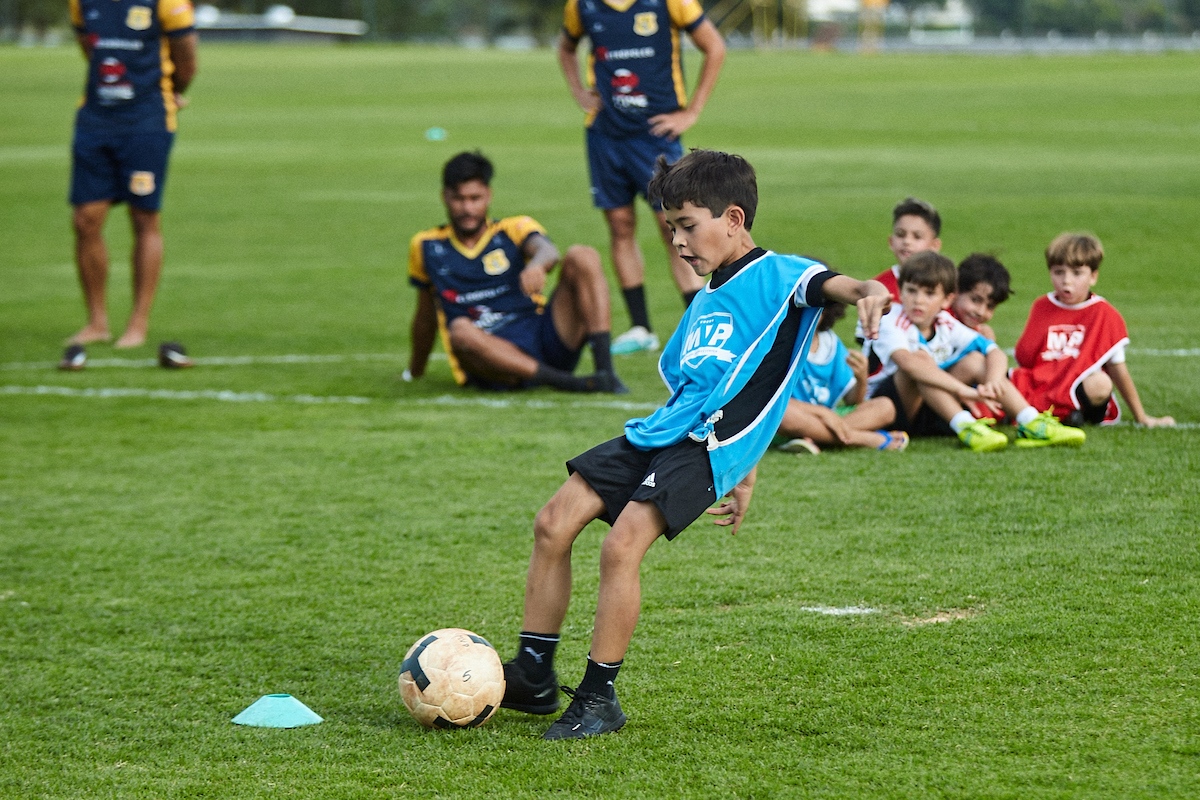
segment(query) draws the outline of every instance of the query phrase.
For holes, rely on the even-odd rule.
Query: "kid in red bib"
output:
[[[1090,291],[1096,282],[1103,251],[1100,240],[1093,235],[1065,233],[1055,238],[1045,252],[1054,291],[1036,300],[1014,353],[1019,366],[1012,372],[1011,381],[1038,411],[1052,410],[1055,415],[1072,423],[1110,424],[1118,420],[1120,411],[1112,395],[1114,387],[1120,392],[1137,423],[1151,427],[1174,424],[1173,418],[1147,416],[1125,363],[1125,349],[1129,341],[1125,323],[1119,312],[1102,297]]]

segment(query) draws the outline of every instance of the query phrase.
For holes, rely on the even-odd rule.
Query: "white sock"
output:
[[[962,410],[956,414],[949,420],[949,424],[955,433],[960,433],[966,427],[975,421],[975,417],[968,410]]]
[[[1027,425],[1037,417],[1038,413],[1033,406],[1028,406],[1018,413],[1015,419],[1018,425]]]

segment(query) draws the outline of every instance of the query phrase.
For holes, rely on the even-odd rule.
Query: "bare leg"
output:
[[[1102,370],[1097,370],[1083,380],[1082,385],[1085,395],[1092,406],[1098,406],[1105,405],[1112,394],[1114,385],[1111,377]]]
[[[605,209],[603,213],[609,229],[612,262],[621,289],[628,289],[643,285],[645,268],[643,256],[636,238],[636,212],[633,205],[610,209]]]
[[[521,381],[533,378],[537,372],[538,362],[512,343],[477,328],[467,318],[458,318],[451,323],[449,330],[451,348],[465,370],[473,375],[492,382],[516,385]]]
[[[841,446],[878,448],[888,440],[875,429],[891,422],[894,418],[891,402],[885,398],[878,398],[885,402],[888,413],[885,421],[872,428],[861,430],[850,425],[850,415],[838,418],[834,411],[795,400],[789,402],[779,429],[779,433],[790,438],[807,438],[824,448]],[[880,404],[876,404],[860,417],[860,422],[872,417],[883,419],[883,415],[877,412]],[[845,438],[838,434],[839,427],[844,432]]]
[[[118,348],[131,348],[140,346],[145,343],[148,333],[150,314],[162,269],[164,248],[159,213],[130,207],[130,213],[134,236],[134,245],[132,258],[133,278],[133,307],[127,327],[114,346]]]
[[[562,262],[560,279],[555,291],[550,311],[557,331],[565,344],[573,348],[579,348],[589,335],[610,331],[611,319],[609,292],[599,253],[593,248],[581,245],[574,245],[567,250]]]
[[[67,341],[71,344],[88,344],[94,342],[107,341],[111,338],[106,307],[106,285],[109,263],[107,250],[103,235],[103,228],[111,203],[107,201],[97,201],[74,206],[72,221],[75,237],[75,261],[87,312],[87,324]]]
[[[655,213],[659,231],[665,245],[673,278],[681,294],[688,295],[693,294],[703,288],[706,281],[695,273],[689,265],[679,257],[678,251],[672,243],[672,237],[663,213],[660,211]]]
[[[873,431],[884,429],[895,421],[896,413],[892,401],[886,397],[877,397],[866,400],[858,405],[843,418],[847,426],[854,430],[863,431]]]
[[[649,548],[666,530],[666,521],[653,503],[630,502],[621,513],[603,544],[601,555],[599,595],[590,653],[592,661],[612,664],[621,661],[624,657],[640,614],[640,564]]]
[[[534,526],[534,544],[526,583],[523,630],[549,634],[559,633],[569,605],[571,588],[571,556],[573,543],[584,527],[604,511],[604,503],[581,476],[575,474],[568,479],[536,516]]]

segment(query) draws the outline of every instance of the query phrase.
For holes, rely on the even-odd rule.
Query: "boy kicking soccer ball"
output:
[[[873,339],[890,300],[886,289],[878,282],[853,280],[810,260],[757,248],[750,234],[758,201],[754,169],[739,156],[697,149],[670,166],[661,158],[649,192],[662,202],[674,247],[698,276],[711,278],[690,305],[658,362],[672,397],[649,417],[628,420],[624,435],[601,444],[567,462],[569,478],[537,515],[525,596],[523,625],[517,657],[505,665],[506,692],[501,706],[540,715],[558,710],[558,682],[552,661],[570,599],[572,545],[585,526],[596,518],[612,526],[602,545],[597,610],[586,671],[565,713],[545,732],[544,739],[574,739],[617,731],[627,721],[613,687],[640,614],[640,564],[649,547],[661,537],[672,540],[706,511],[735,534],[746,514],[754,487],[756,466],[778,428],[825,303],[834,301],[855,304],[866,335]]]

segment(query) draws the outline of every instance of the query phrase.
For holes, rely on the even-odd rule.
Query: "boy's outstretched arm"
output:
[[[1114,386],[1122,396],[1138,424],[1148,427],[1175,426],[1175,421],[1171,416],[1157,417],[1151,417],[1147,415],[1141,403],[1136,387],[1125,363],[1106,364],[1103,368],[1112,380]]]
[[[731,534],[736,535],[748,509],[756,477],[757,466],[729,492],[720,504],[707,510],[706,513],[719,517],[713,521],[717,526],[732,526]]]
[[[875,339],[878,335],[879,321],[891,306],[891,295],[883,284],[874,280],[860,281],[845,275],[837,275],[823,283],[823,291],[828,299],[856,306],[863,333],[866,339]]]

